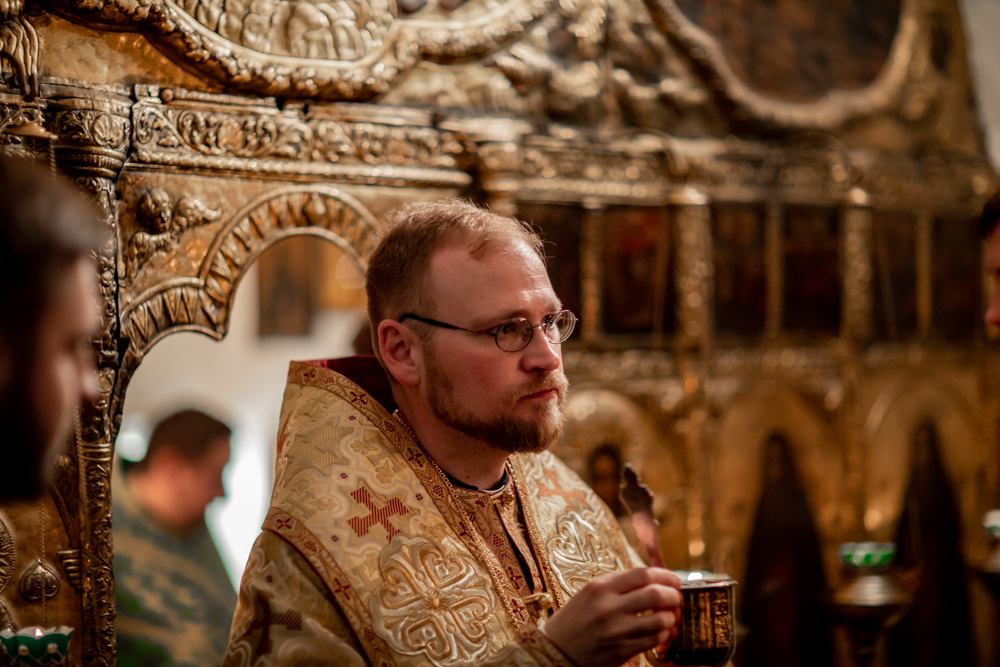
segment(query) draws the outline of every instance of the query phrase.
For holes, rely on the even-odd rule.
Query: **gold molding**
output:
[[[151,0],[139,4],[125,0],[55,0],[54,9],[71,20],[96,27],[141,31],[172,60],[222,84],[226,89],[248,94],[294,98],[362,100],[387,92],[393,83],[421,60],[446,64],[486,58],[519,37],[550,9],[551,0],[508,0],[494,4],[475,0],[462,9],[461,18],[400,18],[393,0],[368,0],[356,16],[344,12],[344,6],[324,2],[300,4],[287,0],[274,2],[267,17],[249,11],[228,15],[228,5],[221,0]],[[285,28],[273,40],[270,34],[275,20]]]
[[[884,66],[872,84],[857,91],[834,90],[827,93],[819,100],[811,103],[784,102],[767,97],[753,90],[735,74],[717,40],[688,19],[673,0],[644,0],[655,25],[698,66],[706,80],[707,87],[734,109],[733,115],[755,120],[760,123],[792,130],[813,130],[834,131],[855,119],[894,111],[903,99],[914,56],[918,48],[926,48],[927,21],[922,19],[924,0],[903,0],[898,28]]]

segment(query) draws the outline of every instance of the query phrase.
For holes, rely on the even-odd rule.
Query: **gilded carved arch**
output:
[[[910,479],[912,441],[917,427],[928,419],[937,427],[942,462],[961,514],[962,532],[966,550],[984,543],[986,535],[981,526],[982,516],[989,508],[981,500],[994,497],[998,476],[989,464],[990,456],[988,441],[974,411],[960,391],[947,379],[924,376],[899,378],[883,390],[876,400],[864,424],[863,437],[865,453],[866,523],[874,540],[893,541]]]
[[[802,480],[824,554],[828,574],[834,571],[835,550],[829,548],[841,541],[845,527],[850,520],[843,502],[846,477],[845,464],[838,440],[827,420],[796,391],[784,385],[768,383],[751,388],[733,401],[720,419],[717,440],[709,463],[712,476],[718,555],[717,559],[726,564],[728,572],[743,576],[756,511],[762,490],[763,446],[770,435],[780,431],[787,437],[798,473]]]
[[[294,235],[314,235],[335,243],[364,271],[377,234],[377,219],[360,201],[335,187],[322,185],[293,185],[278,188],[257,196],[222,222],[206,252],[195,275],[175,276],[149,287],[123,306],[121,314],[121,336],[129,341],[115,393],[112,414],[120,413],[128,380],[150,348],[168,334],[180,331],[197,331],[219,340],[226,335],[237,285],[256,258],[275,243]]]

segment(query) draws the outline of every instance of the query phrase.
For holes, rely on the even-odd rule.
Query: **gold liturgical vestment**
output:
[[[280,420],[273,502],[242,579],[225,665],[229,667],[319,664],[392,666],[453,665],[534,666],[571,665],[537,627],[592,578],[643,564],[626,542],[613,516],[592,490],[551,453],[511,455],[506,486],[492,493],[457,488],[438,470],[404,424],[392,414],[394,404],[387,379],[373,356],[322,362],[292,362]]]

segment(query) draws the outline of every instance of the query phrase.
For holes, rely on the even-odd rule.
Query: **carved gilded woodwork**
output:
[[[433,113],[399,108],[350,106],[324,107],[289,107],[279,110],[274,101],[143,86],[135,88],[139,101],[131,108],[134,121],[134,159],[136,163],[183,168],[209,169],[244,175],[262,173],[277,177],[304,176],[370,184],[465,187],[470,181],[468,174],[459,170],[471,148],[466,138],[459,132],[441,130],[432,126]]]
[[[787,434],[807,488],[832,583],[837,581],[834,545],[866,535],[891,538],[906,482],[906,438],[914,420],[928,414],[939,420],[947,471],[960,496],[967,558],[985,547],[976,524],[998,486],[996,470],[996,358],[975,335],[958,342],[941,338],[938,287],[944,225],[973,216],[997,181],[979,145],[957,6],[950,0],[903,0],[896,29],[878,74],[855,90],[830,90],[815,100],[797,101],[765,95],[732,66],[725,41],[692,19],[683,0],[466,0],[335,0],[313,3],[200,0],[54,0],[44,8],[78,24],[25,12],[17,0],[0,2],[0,111],[0,150],[54,163],[97,200],[116,236],[98,256],[105,325],[95,344],[101,382],[99,399],[82,409],[75,447],[60,459],[47,503],[46,554],[38,555],[35,507],[0,507],[0,623],[30,623],[58,577],[48,616],[80,628],[72,654],[79,664],[110,665],[114,660],[114,614],[109,483],[113,444],[129,378],[156,342],[178,330],[224,338],[238,282],[259,254],[290,235],[310,234],[336,244],[363,268],[381,213],[399,203],[466,193],[509,213],[521,206],[571,205],[579,211],[580,340],[564,344],[565,368],[574,385],[564,450],[579,464],[601,440],[621,444],[651,478],[671,566],[707,566],[740,576],[759,490],[762,442],[777,429]],[[617,206],[666,209],[677,326],[670,332],[662,319],[647,334],[615,335],[607,331],[606,240]],[[713,226],[717,206],[753,206],[761,211],[766,291],[764,324],[758,335],[720,336],[714,323]],[[827,335],[792,331],[788,308],[788,219],[804,207],[838,220],[839,326]],[[873,230],[880,210],[913,216],[916,332],[885,340],[874,325]],[[78,49],[116,44],[141,63],[126,73],[76,70],[54,44],[63,36]],[[24,119],[41,122],[59,137],[49,144],[3,132]],[[36,558],[47,570],[27,578],[26,590],[44,593],[37,603],[24,602],[19,585]],[[115,43],[110,29],[138,32]],[[78,78],[41,76],[55,67]]]
[[[286,1],[225,3],[220,0],[156,0],[139,4],[123,1],[73,2],[55,2],[60,13],[84,23],[142,31],[164,54],[232,90],[255,95],[306,98],[364,100],[386,92],[393,83],[421,60],[442,63],[460,62],[488,56],[518,37],[543,15],[550,4],[544,0],[512,0],[502,3],[470,0],[451,13],[438,2],[405,16],[392,0],[298,3]]]
[[[844,238],[844,262],[845,272],[843,280],[842,335],[845,339],[863,342],[871,335],[872,324],[872,218],[868,203],[867,193],[859,189],[854,189],[848,194],[852,205],[845,209],[843,214]]]
[[[756,92],[734,72],[718,41],[690,20],[673,0],[645,0],[654,24],[687,55],[714,95],[731,107],[733,115],[765,125],[794,129],[810,129],[836,131],[852,120],[899,111],[916,92],[907,89],[922,78],[930,79],[934,75],[925,67],[933,22],[928,18],[935,3],[922,0],[903,1],[897,31],[885,63],[875,80],[869,85],[857,91],[833,90],[817,101],[801,103],[779,101]],[[928,107],[912,102],[908,113],[916,116],[926,112]]]
[[[0,5],[0,58],[6,58],[13,66],[19,86],[28,100],[34,99],[38,92],[38,83],[37,76],[39,53],[39,42],[37,32],[27,17],[22,15],[24,11],[24,0],[4,0]]]
[[[364,259],[372,247],[376,232],[375,218],[359,201],[334,187],[319,185],[277,187],[252,200],[220,221],[212,222],[214,238],[197,265],[191,264],[192,274],[127,293],[122,311],[122,336],[131,342],[122,364],[123,373],[131,373],[154,343],[172,331],[195,330],[221,340],[225,334],[236,286],[242,276],[259,254],[282,239],[305,230],[338,244],[347,255],[364,267]],[[119,406],[124,393],[115,397]],[[182,251],[174,243],[173,252]],[[208,211],[202,203],[197,206]]]

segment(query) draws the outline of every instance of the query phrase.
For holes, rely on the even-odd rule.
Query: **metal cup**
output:
[[[726,664],[733,656],[736,646],[736,632],[734,594],[736,582],[725,575],[714,575],[710,573],[679,573],[682,578],[682,606],[677,625],[679,631],[662,660],[678,666],[717,667]]]

